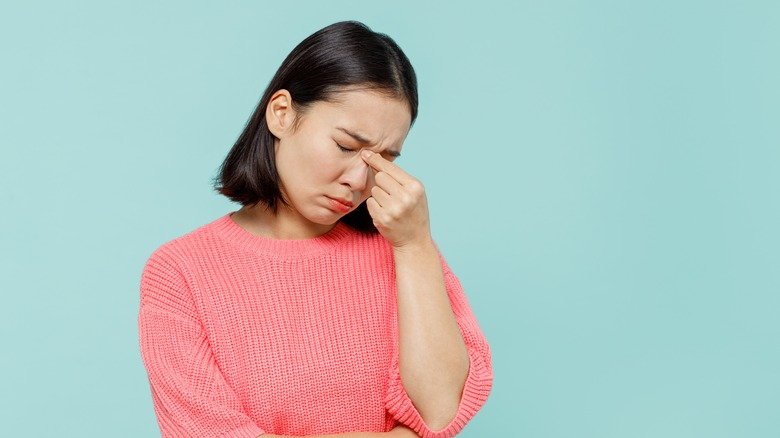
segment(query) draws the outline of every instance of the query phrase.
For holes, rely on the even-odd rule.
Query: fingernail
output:
[[[363,150],[362,152],[362,156],[365,158],[369,158],[373,153],[372,151],[368,150]]]

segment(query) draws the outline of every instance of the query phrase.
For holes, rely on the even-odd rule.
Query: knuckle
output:
[[[424,188],[422,184],[419,180],[414,179],[409,185],[410,191],[415,194],[421,194],[424,190]]]

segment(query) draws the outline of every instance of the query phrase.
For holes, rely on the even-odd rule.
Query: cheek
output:
[[[345,159],[335,156],[325,154],[314,161],[311,171],[313,175],[318,175],[320,179],[326,179],[330,180],[335,179],[345,170]]]
[[[305,157],[301,157],[301,161],[299,167],[302,173],[301,177],[306,179],[313,185],[319,186],[323,184],[327,184],[336,179],[344,172],[347,162],[345,157],[338,155],[339,150],[335,153],[327,148],[327,145],[314,147],[311,149],[313,153]]]

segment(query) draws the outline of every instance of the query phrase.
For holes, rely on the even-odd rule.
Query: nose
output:
[[[363,192],[370,185],[373,180],[373,173],[369,165],[361,158],[357,157],[359,161],[351,164],[342,175],[342,183],[348,185],[353,192]]]

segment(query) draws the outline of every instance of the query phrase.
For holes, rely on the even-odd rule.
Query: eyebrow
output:
[[[372,142],[363,136],[357,133],[348,130],[348,129],[341,127],[335,128],[345,133],[350,136],[356,141],[363,144],[372,144]],[[394,157],[398,157],[402,154],[396,151],[390,150],[386,150],[387,153]]]

